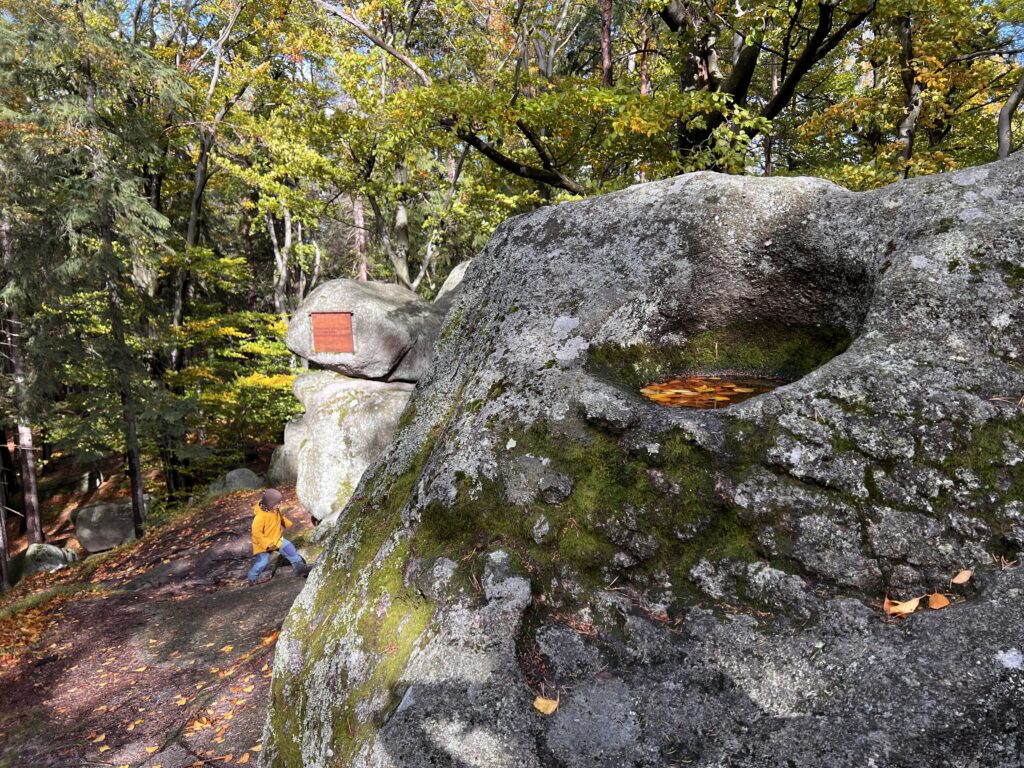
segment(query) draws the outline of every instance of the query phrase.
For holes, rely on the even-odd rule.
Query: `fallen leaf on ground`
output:
[[[917,610],[921,598],[915,598],[905,601],[892,601],[885,597],[883,604],[883,609],[886,614],[893,615],[908,615]]]
[[[950,605],[950,601],[942,594],[937,592],[930,595],[928,599],[928,608],[936,610],[941,609]]]
[[[108,745],[103,745],[99,748],[98,752],[102,753],[111,749],[112,748]]]
[[[246,752],[235,762],[238,764],[243,764],[248,763],[250,758],[250,753]]]
[[[97,736],[93,739],[92,738],[93,743],[100,743],[104,741],[105,739],[105,733],[104,733]]]
[[[558,708],[559,704],[559,700],[554,700],[541,696],[537,696],[533,703],[534,708],[545,715],[552,715]]]
[[[224,646],[220,649],[220,650],[225,653],[230,653],[233,649],[233,645],[229,644]]]
[[[960,585],[967,583],[971,578],[974,572],[970,569],[966,569],[961,571],[951,580],[951,584]]]
[[[147,753],[151,754],[155,752],[159,749],[159,746],[150,746],[145,748]]]

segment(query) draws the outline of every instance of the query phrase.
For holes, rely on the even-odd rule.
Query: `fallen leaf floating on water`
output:
[[[766,379],[746,378],[729,381],[717,376],[678,378],[663,382],[650,384],[640,389],[641,394],[658,404],[673,407],[685,407],[703,409],[722,407],[774,389],[780,382]]]
[[[537,696],[533,703],[534,708],[545,715],[551,715],[558,709],[559,703],[558,699],[553,700],[541,696]]]
[[[913,598],[909,600],[900,602],[890,600],[886,597],[883,603],[883,609],[885,613],[891,615],[904,616],[912,613],[917,610],[921,598]]]
[[[937,592],[930,595],[928,599],[928,607],[931,609],[936,610],[944,608],[950,605],[950,601],[942,594]]]
[[[960,571],[951,581],[952,584],[959,585],[967,583],[972,577],[973,571],[969,569],[965,569]]]

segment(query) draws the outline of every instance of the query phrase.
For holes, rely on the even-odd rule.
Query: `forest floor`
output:
[[[250,587],[243,577],[251,561],[249,526],[258,491],[222,496],[152,530],[143,539],[53,573],[28,577],[0,601],[0,768],[77,768],[81,766],[143,766],[149,768],[254,763],[260,748],[275,642],[287,611],[303,584],[284,559],[273,577]],[[312,525],[309,517],[295,501],[294,489],[284,487],[286,513],[296,524],[288,534],[302,551]]]

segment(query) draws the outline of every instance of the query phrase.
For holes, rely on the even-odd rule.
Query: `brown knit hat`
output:
[[[270,510],[283,501],[283,496],[280,491],[274,488],[268,488],[262,495],[260,504],[264,510]]]

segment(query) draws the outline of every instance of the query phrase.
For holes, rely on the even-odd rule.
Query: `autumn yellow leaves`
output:
[[[665,382],[648,384],[639,391],[648,399],[661,405],[672,407],[684,407],[702,409],[713,409],[725,407],[771,390],[778,386],[778,381],[750,377],[737,379],[727,380],[720,376],[693,376],[684,378],[676,378]]]
[[[888,615],[896,617],[905,617],[915,612],[922,607],[922,600],[930,610],[939,610],[947,607],[952,603],[946,595],[937,591],[927,595],[916,597],[903,601],[894,601],[885,596],[883,603],[883,611]],[[967,583],[973,575],[973,570],[965,569],[957,573],[950,581],[951,585],[962,585]]]

